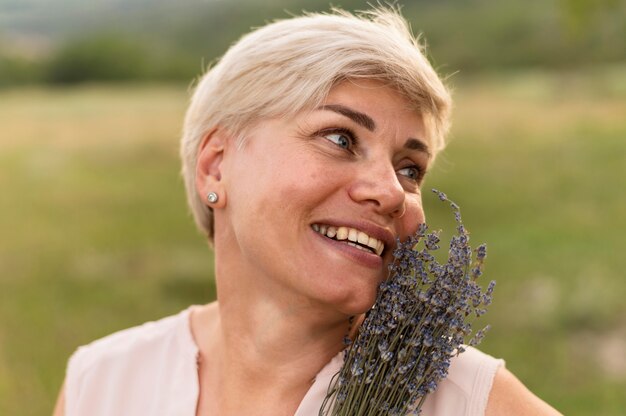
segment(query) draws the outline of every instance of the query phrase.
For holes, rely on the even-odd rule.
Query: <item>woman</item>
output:
[[[410,236],[424,219],[420,189],[426,171],[444,144],[450,106],[448,92],[422,53],[403,20],[394,10],[380,9],[357,17],[340,11],[330,15],[313,14],[274,23],[242,37],[199,82],[186,117],[182,142],[183,173],[193,217],[214,248],[218,302],[192,307],[175,316],[117,333],[81,348],[72,356],[55,415],[317,415],[330,378],[339,369],[344,335],[354,336],[361,316],[373,305],[378,284],[385,278],[395,239]],[[449,375],[425,403],[424,415],[544,415],[559,414],[529,392],[495,359],[472,349],[454,359]]]

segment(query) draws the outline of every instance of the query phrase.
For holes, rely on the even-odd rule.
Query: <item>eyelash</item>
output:
[[[402,175],[404,176],[408,179],[415,182],[415,183],[420,184],[422,181],[425,175],[425,169],[418,165],[411,165],[409,166],[405,166],[397,171],[401,171],[407,169],[414,169],[417,173],[416,177],[414,178],[411,177],[407,175]]]
[[[348,141],[348,147],[343,147],[333,141],[329,140],[337,146],[343,149],[350,151],[358,144],[358,141],[355,134],[349,129],[345,128],[332,128],[334,129],[323,130],[315,134],[320,136],[325,137],[332,135],[339,135],[347,137]]]

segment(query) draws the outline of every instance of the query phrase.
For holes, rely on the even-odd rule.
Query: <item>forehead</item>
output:
[[[368,129],[378,132],[395,132],[398,136],[415,137],[427,143],[427,135],[422,114],[417,110],[416,105],[395,89],[381,81],[371,80],[346,80],[333,87],[324,101],[322,107],[339,105],[355,112],[365,115],[373,121],[373,128]]]
[[[415,106],[399,91],[387,83],[383,81],[368,79],[350,79],[339,82],[331,88],[325,101],[336,99],[348,99],[355,96],[364,99],[371,99],[391,101],[402,107],[407,111],[416,111]],[[363,102],[365,106],[369,102]]]

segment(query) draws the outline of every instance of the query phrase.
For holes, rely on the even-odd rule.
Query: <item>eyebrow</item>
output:
[[[405,143],[403,147],[407,149],[413,150],[417,150],[426,153],[430,158],[431,154],[427,145],[422,141],[417,139],[411,138],[409,138]]]
[[[319,107],[319,109],[332,111],[347,117],[368,130],[373,132],[376,128],[376,124],[372,118],[365,114],[351,109],[345,106],[341,105],[330,104]]]
[[[376,124],[372,118],[365,114],[351,109],[345,106],[336,104],[331,104],[327,105],[324,105],[318,108],[322,110],[329,110],[337,113],[349,118],[366,129],[372,132],[376,130]],[[413,138],[409,138],[405,143],[403,147],[407,149],[420,151],[426,153],[430,158],[431,154],[427,145],[423,141]]]

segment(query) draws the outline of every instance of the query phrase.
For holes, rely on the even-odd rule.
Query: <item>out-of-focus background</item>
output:
[[[179,170],[177,143],[191,81],[247,29],[302,11],[328,11],[327,1],[123,0],[0,0],[0,415],[37,415],[50,413],[64,375],[66,361],[76,347],[113,331],[178,312],[189,304],[209,302],[214,296],[211,255],[188,215]],[[404,14],[429,45],[429,57],[455,90],[454,126],[447,151],[440,157],[425,186],[444,190],[460,205],[474,241],[490,245],[485,278],[498,280],[494,304],[486,318],[493,326],[481,349],[507,360],[508,367],[532,390],[567,415],[626,415],[626,190],[626,5],[620,0],[424,0],[404,2]],[[424,204],[433,227],[450,227],[450,212],[428,193]],[[334,1],[349,10],[366,8],[365,1]]]

